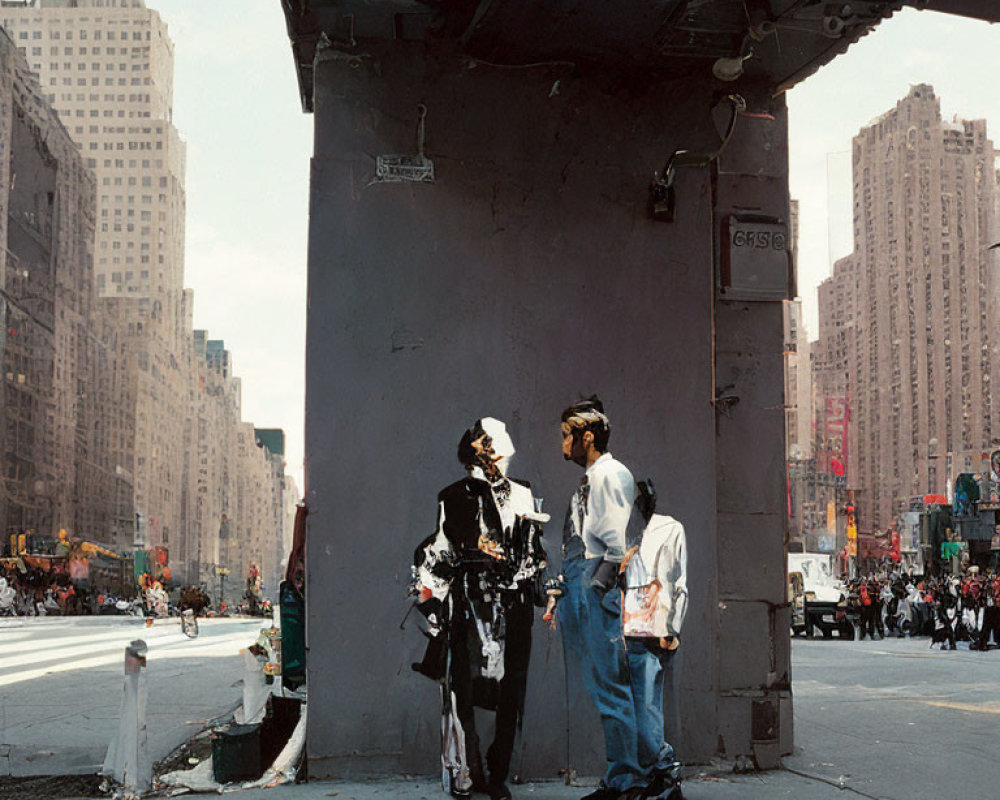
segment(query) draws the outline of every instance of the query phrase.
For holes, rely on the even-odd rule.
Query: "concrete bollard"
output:
[[[234,718],[238,725],[248,725],[259,723],[264,717],[267,699],[270,693],[270,688],[266,683],[266,677],[263,670],[266,659],[261,648],[256,645],[240,650],[244,662],[243,685],[243,705],[235,711]]]
[[[147,644],[139,638],[125,648],[124,683],[118,733],[111,741],[101,773],[115,780],[129,792],[141,793],[150,790],[152,777],[152,763],[148,752],[146,718],[147,690],[145,683],[145,673]]]

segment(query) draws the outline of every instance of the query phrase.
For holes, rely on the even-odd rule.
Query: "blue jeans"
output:
[[[669,651],[661,647],[656,639],[631,638],[626,639],[628,660],[638,728],[638,763],[644,775],[648,777],[655,771],[668,769],[675,758],[674,748],[665,741],[664,724],[664,684],[676,651]]]
[[[562,630],[566,661],[580,664],[585,685],[599,712],[604,732],[607,766],[603,781],[606,786],[623,791],[643,781],[637,758],[637,726],[622,629],[620,590],[614,588],[603,596],[589,585],[595,568],[601,559],[578,558],[563,562],[563,573],[566,585],[566,594],[558,604],[558,619]]]

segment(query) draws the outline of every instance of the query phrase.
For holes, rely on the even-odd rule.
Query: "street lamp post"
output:
[[[230,572],[228,568],[222,567],[216,567],[216,573],[219,578],[219,612],[222,613],[224,600],[224,582],[226,577]]]

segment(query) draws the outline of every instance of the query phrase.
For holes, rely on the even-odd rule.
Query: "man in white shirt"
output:
[[[635,483],[629,470],[606,451],[611,425],[597,396],[568,407],[562,414],[563,456],[587,470],[571,501],[563,534],[563,575],[566,590],[558,606],[558,619],[562,630],[567,662],[580,663],[585,684],[599,712],[605,736],[607,767],[600,786],[583,800],[614,800],[644,782],[637,760],[637,729],[622,628],[621,595],[616,579],[626,551],[626,530],[635,497]]]

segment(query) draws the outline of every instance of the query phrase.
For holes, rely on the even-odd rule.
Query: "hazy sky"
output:
[[[174,120],[188,146],[186,284],[195,290],[195,325],[226,341],[233,354],[236,374],[242,377],[244,418],[261,427],[283,427],[288,434],[287,465],[302,489],[305,305],[309,162],[312,145],[312,117],[302,113],[285,21],[278,0],[146,0],[164,17],[176,46]],[[815,286],[828,275],[832,260],[851,251],[850,142],[859,129],[903,98],[912,83],[931,82],[941,100],[945,117],[986,118],[994,138],[1000,130],[1000,100],[994,68],[1000,49],[1000,26],[927,12],[906,11],[887,21],[836,60],[789,93],[791,192],[800,202],[799,285],[811,337],[817,333]]]
[[[279,0],[147,0],[147,6],[160,11],[175,45],[174,121],[187,145],[186,285],[195,290],[194,323],[224,341],[233,354],[235,374],[242,378],[244,418],[259,427],[282,427],[286,433],[286,464],[302,491],[306,269],[309,168],[312,144],[312,116],[302,113],[293,61]]]

